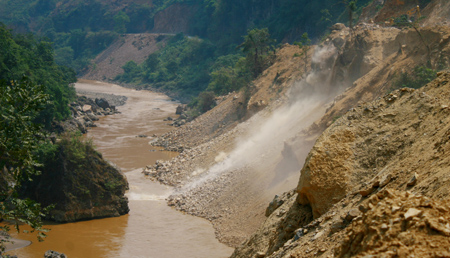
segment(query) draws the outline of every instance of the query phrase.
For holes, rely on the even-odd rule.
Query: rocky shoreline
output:
[[[96,126],[94,122],[99,120],[99,117],[121,113],[116,110],[116,106],[120,106],[126,104],[127,97],[123,96],[119,96],[111,94],[95,93],[80,91],[76,93],[82,95],[77,97],[77,100],[71,103],[69,108],[72,114],[72,118],[61,123],[58,123],[54,125],[56,131],[60,133],[65,131],[72,132],[78,131],[83,134],[87,133],[88,128]]]
[[[106,100],[109,104],[109,105],[116,106],[121,106],[126,104],[127,98],[126,96],[122,96],[118,95],[103,93],[92,92],[83,90],[77,90],[77,94],[80,96],[84,96],[88,98],[93,100],[98,99],[102,99]]]

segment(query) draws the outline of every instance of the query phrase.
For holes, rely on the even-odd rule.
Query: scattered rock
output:
[[[361,196],[365,197],[372,193],[375,189],[374,187],[366,187],[366,188],[362,190],[359,192],[361,195]]]
[[[330,30],[342,30],[346,28],[346,26],[342,23],[337,23],[333,25],[330,27]]]
[[[177,115],[181,115],[183,112],[187,110],[187,105],[181,105],[177,106],[175,114]]]
[[[388,174],[384,176],[380,181],[379,187],[381,188],[387,185],[390,181],[392,177],[392,175],[390,174]]]
[[[96,98],[95,101],[96,104],[100,107],[104,109],[108,108],[112,108],[111,107],[107,100],[103,98]]]
[[[409,208],[407,212],[404,215],[405,219],[410,219],[408,218],[419,216],[424,211],[413,208]]]
[[[417,173],[413,173],[415,174],[413,176],[407,184],[407,186],[414,186],[417,182],[418,177],[419,177]]]
[[[52,250],[49,250],[45,252],[44,257],[47,258],[67,258],[67,256],[65,254],[57,252]]]
[[[85,105],[82,107],[82,111],[85,112],[92,111],[92,106],[90,105]]]
[[[283,201],[278,195],[275,195],[274,199],[270,202],[269,206],[266,208],[265,215],[267,217],[269,217],[273,212],[274,211],[284,203],[284,199]]]
[[[347,221],[351,221],[355,218],[359,216],[361,213],[361,211],[355,208],[354,208],[350,210],[347,214],[345,218]]]
[[[79,131],[83,134],[87,132],[86,128],[90,128],[95,127],[94,121],[98,121],[100,116],[112,115],[118,113],[113,105],[112,107],[105,98],[100,98],[102,99],[95,98],[95,102],[93,99],[83,96],[79,96],[75,102],[70,103],[70,109],[72,113],[72,119],[67,120],[60,124],[56,122],[53,124],[54,130],[60,133],[64,131]],[[126,97],[111,95],[120,98],[125,104]],[[120,104],[122,102],[117,102]]]

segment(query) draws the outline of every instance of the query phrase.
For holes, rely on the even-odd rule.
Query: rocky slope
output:
[[[338,46],[342,44],[340,48],[341,54],[338,58],[339,65],[335,75],[348,78],[350,87],[333,101],[325,114],[311,129],[320,133],[337,117],[341,116],[344,112],[359,102],[366,102],[382,96],[386,92],[393,89],[393,82],[399,78],[401,73],[409,72],[416,66],[424,66],[430,62],[435,69],[448,66],[449,39],[450,33],[449,27],[445,26],[425,27],[419,28],[420,35],[415,29],[410,28],[400,29],[389,27],[384,28],[377,25],[360,24],[354,32],[354,39],[350,37],[337,37],[332,34],[330,39]],[[426,40],[426,45],[421,39],[421,34]],[[433,50],[428,52],[428,47]]]
[[[428,257],[448,257],[448,249],[439,248],[447,245],[450,230],[445,218],[448,214],[449,178],[448,168],[450,163],[446,154],[449,128],[448,109],[450,72],[440,73],[437,79],[423,88],[416,90],[406,88],[397,90],[381,98],[350,110],[327,129],[317,141],[310,153],[303,168],[296,192],[282,196],[277,203],[281,203],[270,215],[261,228],[245,243],[235,250],[233,257],[292,257],[334,256],[343,257],[371,255],[390,257],[406,257],[419,254]]]
[[[243,123],[224,119],[237,110],[230,107],[241,102],[241,94],[230,94],[214,109],[192,122],[158,138],[155,143],[176,150],[183,151],[180,156],[170,161],[148,166],[144,172],[160,182],[180,187],[180,193],[169,198],[169,204],[180,210],[211,220],[216,229],[219,239],[234,246],[251,234],[264,219],[264,211],[267,204],[276,195],[295,187],[299,171],[316,139],[323,130],[350,108],[382,96],[391,89],[393,80],[403,71],[425,63],[428,59],[426,46],[421,43],[418,34],[412,29],[385,28],[374,24],[359,24],[350,36],[350,30],[342,25],[333,25],[333,31],[324,42],[309,54],[307,72],[313,71],[307,76],[304,72],[303,59],[294,55],[301,50],[293,46],[286,46],[279,50],[277,60],[261,77],[254,82],[255,90],[248,102],[246,110],[247,114],[257,113]],[[445,60],[448,46],[446,39],[449,31],[447,27],[420,28],[433,47],[437,47],[431,56],[433,62]],[[320,198],[339,200],[348,193],[348,185],[342,181],[340,188],[334,188]],[[334,145],[330,143],[323,149],[336,148],[343,153],[348,152],[342,141],[353,135],[341,134]],[[322,164],[320,155],[316,160],[317,165],[345,172],[346,164]],[[321,208],[313,207],[314,214],[322,214]],[[322,179],[315,179],[319,185]],[[198,180],[203,183],[189,183]]]
[[[249,103],[259,103],[263,105],[246,104],[244,93],[232,93],[219,99],[219,103],[213,110],[209,111],[195,120],[164,135],[158,137],[153,143],[171,149],[182,151],[178,157],[166,162],[160,161],[147,167],[144,172],[154,179],[166,184],[174,185],[180,188],[180,195],[173,195],[170,201],[176,208],[198,216],[204,217],[212,221],[216,228],[219,239],[231,245],[237,245],[256,229],[264,218],[264,210],[266,205],[276,193],[294,187],[293,181],[283,188],[285,176],[292,176],[293,169],[281,172],[282,168],[288,163],[280,154],[285,145],[271,146],[271,141],[267,141],[268,146],[253,146],[243,147],[243,154],[235,153],[236,145],[252,145],[248,142],[254,132],[253,128],[263,129],[265,120],[273,116],[272,112],[284,101],[274,101],[284,96],[297,77],[302,75],[304,71],[302,59],[296,55],[301,50],[296,46],[287,45],[278,51],[275,65],[267,70],[255,83],[255,94],[250,98]],[[269,157],[268,162],[260,162],[259,167],[264,167],[264,174],[256,169],[250,169],[253,164],[257,164],[260,160],[250,155],[256,151],[261,153],[255,155]],[[218,176],[212,175],[208,168],[224,163],[228,164],[226,169],[217,169]],[[274,105],[245,120],[260,107],[266,105],[264,101],[268,104],[271,100]],[[268,137],[274,128],[267,128],[261,138]],[[193,183],[199,178],[208,182],[204,184]],[[261,181],[249,181],[248,178],[253,176]],[[292,167],[299,169],[299,165],[295,165],[296,161],[292,161]],[[285,119],[294,121],[294,118],[288,115]],[[275,171],[279,171],[284,176],[277,176]]]

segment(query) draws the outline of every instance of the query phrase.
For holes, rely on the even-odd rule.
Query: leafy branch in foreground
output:
[[[19,230],[19,225],[23,223],[28,224],[32,228],[31,232],[38,231],[38,239],[41,240],[45,235],[46,230],[42,228],[42,217],[51,207],[43,208],[39,204],[27,199],[23,200],[16,197],[22,181],[31,180],[30,177],[38,173],[35,168],[41,165],[36,162],[35,152],[39,144],[44,138],[41,125],[34,122],[39,113],[49,102],[49,96],[45,93],[45,87],[32,83],[27,77],[23,77],[21,81],[0,81],[0,184],[0,216],[1,220],[14,221],[15,229]],[[2,230],[9,230],[9,227],[3,225]],[[0,248],[4,250],[4,244],[2,241]]]

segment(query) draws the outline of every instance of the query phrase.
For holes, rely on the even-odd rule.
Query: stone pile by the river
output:
[[[168,125],[176,127],[178,127],[182,126],[191,121],[194,119],[193,117],[189,115],[189,110],[188,106],[184,104],[181,104],[177,106],[175,114],[179,116],[176,118],[168,117],[163,121],[169,121]]]
[[[52,250],[47,250],[49,251],[45,252],[44,257],[47,258],[67,258],[67,256],[65,254],[57,252]]]
[[[79,96],[76,101],[70,103],[69,107],[72,114],[72,118],[64,122],[63,127],[63,131],[79,131],[84,134],[86,133],[88,128],[92,127],[96,127],[94,122],[99,120],[99,117],[109,115],[120,113],[121,112],[117,111],[114,105],[110,105],[108,101],[104,98],[97,98],[93,99],[83,96]]]

